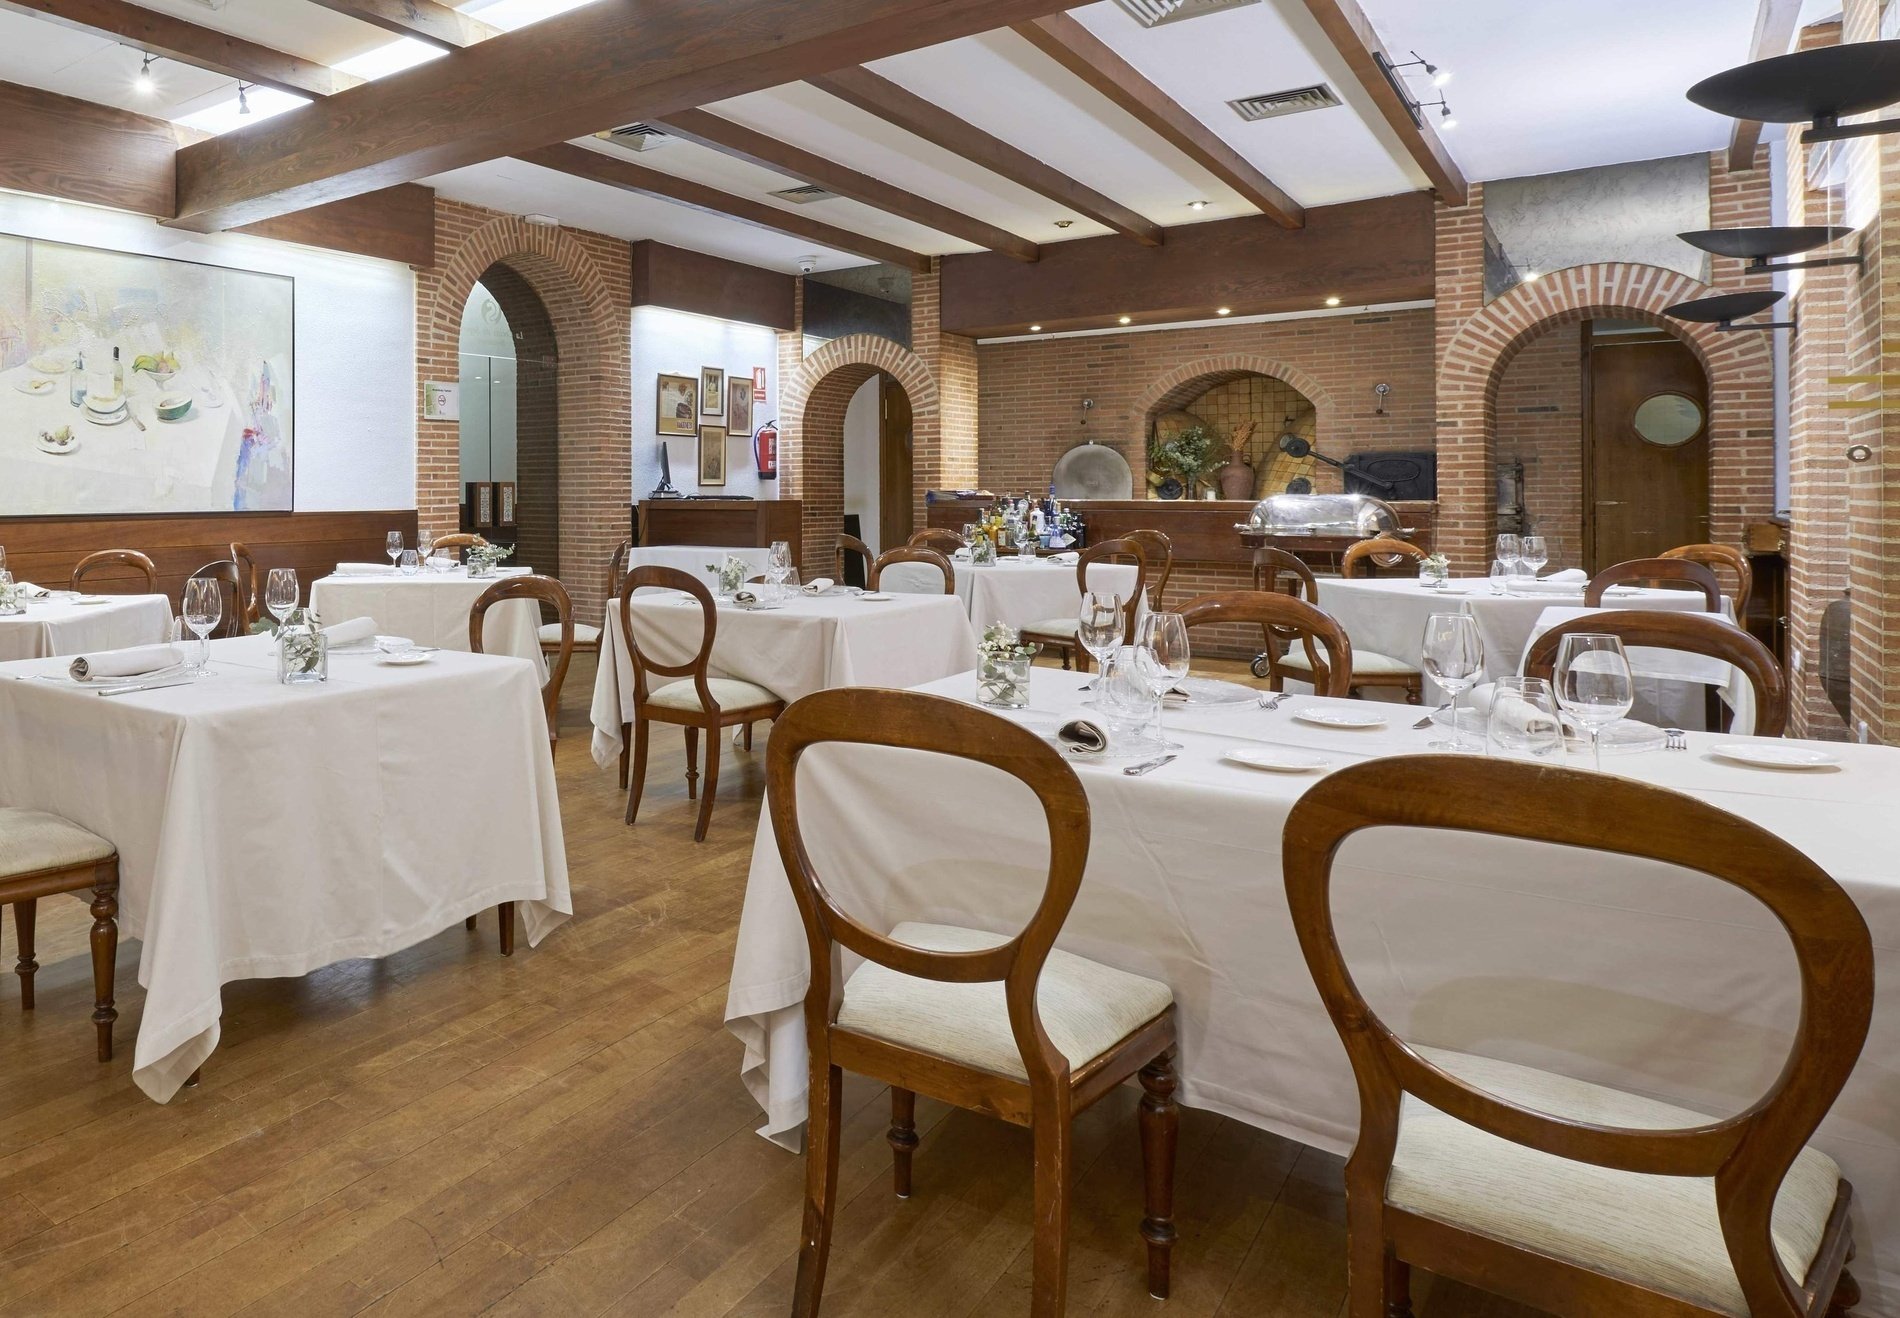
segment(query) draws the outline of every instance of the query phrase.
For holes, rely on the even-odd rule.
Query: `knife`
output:
[[[1127,776],[1140,776],[1169,763],[1177,758],[1176,754],[1170,753],[1151,760],[1128,766],[1123,769],[1123,773]]]
[[[165,688],[192,684],[196,679],[192,677],[181,677],[163,681],[151,682],[128,686],[122,686],[99,690],[95,693],[102,697],[108,697]]]

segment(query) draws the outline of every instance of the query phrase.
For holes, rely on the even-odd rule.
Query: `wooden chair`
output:
[[[1078,590],[1085,593],[1089,590],[1087,572],[1093,563],[1132,560],[1136,569],[1135,589],[1124,603],[1126,621],[1123,644],[1133,644],[1139,609],[1147,584],[1147,559],[1139,543],[1129,536],[1097,542],[1080,551],[1076,567]],[[1039,621],[1020,631],[1022,640],[1057,652],[1061,657],[1063,669],[1070,669],[1072,661],[1079,671],[1089,672],[1090,657],[1077,638],[1078,619],[1072,616]]]
[[[611,557],[607,568],[605,598],[610,600],[616,597],[625,571],[626,559],[632,548],[631,540],[623,539]],[[602,628],[581,622],[573,622],[570,653],[598,653],[601,646]],[[563,626],[559,621],[542,624],[539,630],[539,641],[544,655],[557,655],[561,649]]]
[[[1365,687],[1394,687],[1402,689],[1407,704],[1419,704],[1422,699],[1423,674],[1418,667],[1394,656],[1358,649],[1352,652],[1352,668],[1346,694],[1359,697]],[[1317,608],[1319,593],[1318,580],[1307,563],[1287,551],[1266,547],[1255,550],[1255,590],[1265,589],[1299,599]],[[1281,691],[1287,678],[1313,683],[1317,692],[1321,685],[1314,680],[1311,647],[1291,648],[1297,633],[1268,626],[1263,628],[1266,647],[1250,665],[1255,676],[1268,679],[1272,690]]]
[[[1659,557],[1666,559],[1683,559],[1699,563],[1713,571],[1720,567],[1726,567],[1734,573],[1737,579],[1737,587],[1732,597],[1735,615],[1738,620],[1746,617],[1747,604],[1752,593],[1752,567],[1747,555],[1735,547],[1721,544],[1706,543],[1680,546],[1664,551]]]
[[[35,941],[37,902],[41,897],[92,890],[90,944],[95,992],[94,1020],[99,1062],[112,1059],[112,1028],[117,1015],[114,1005],[114,969],[117,945],[117,895],[120,881],[118,855],[112,843],[55,814],[14,807],[0,807],[0,906],[12,905],[18,948],[16,972],[20,978],[22,1011],[34,1009]]]
[[[838,579],[841,583],[862,585],[869,581],[870,567],[877,557],[861,539],[847,534],[840,534],[839,541]],[[856,555],[860,561],[860,574],[857,582],[851,582],[849,555]]]
[[[1230,591],[1205,594],[1192,599],[1179,608],[1187,628],[1226,624],[1259,625],[1268,635],[1285,635],[1300,644],[1298,652],[1305,662],[1290,675],[1311,682],[1319,695],[1341,697],[1352,694],[1355,655],[1348,636],[1337,621],[1311,603],[1280,593],[1261,591]],[[1273,656],[1270,689],[1280,692],[1288,667],[1283,656]],[[1314,646],[1316,640],[1325,651],[1323,660]]]
[[[1585,591],[1585,606],[1593,608],[1602,607],[1605,589],[1611,585],[1681,583],[1703,594],[1707,613],[1721,613],[1722,597],[1719,582],[1710,569],[1700,563],[1682,558],[1651,558],[1624,561],[1601,570],[1590,579]]]
[[[907,547],[932,549],[948,558],[965,547],[962,537],[956,532],[941,528],[927,528],[913,533],[906,542]]]
[[[1771,651],[1746,631],[1719,618],[1703,614],[1648,610],[1599,612],[1566,622],[1541,635],[1525,654],[1524,675],[1550,680],[1561,639],[1569,634],[1604,633],[1619,636],[1626,647],[1641,646],[1684,651],[1725,661],[1740,670],[1751,684],[1755,707],[1754,735],[1783,736],[1788,714],[1789,685],[1783,670]]]
[[[1153,579],[1148,585],[1153,593],[1149,606],[1156,611],[1165,610],[1165,595],[1173,564],[1172,543],[1168,535],[1156,529],[1137,529],[1126,532],[1122,538],[1133,541],[1140,547]]]
[[[1283,834],[1283,869],[1291,915],[1306,961],[1356,1073],[1360,1115],[1359,1139],[1346,1165],[1349,1318],[1409,1315],[1409,1271],[1414,1265],[1562,1317],[1684,1318],[1694,1314],[1788,1318],[1845,1314],[1859,1294],[1843,1265],[1852,1248],[1848,1212],[1852,1189],[1829,1158],[1803,1146],[1836,1098],[1862,1050],[1871,1016],[1874,964],[1868,929],[1847,893],[1801,852],[1757,825],[1690,797],[1611,775],[1473,756],[1402,756],[1349,766],[1313,784],[1293,807]],[[1718,878],[1767,905],[1790,937],[1800,973],[1801,1011],[1787,1063],[1761,1100],[1722,1120],[1532,1068],[1409,1045],[1365,1001],[1344,962],[1330,910],[1331,869],[1342,842],[1359,830],[1390,825],[1532,840],[1664,862]]]
[[[763,686],[734,679],[708,677],[708,663],[715,639],[717,616],[713,597],[699,577],[668,567],[641,566],[627,573],[617,600],[621,637],[633,669],[635,716],[631,725],[623,725],[623,745],[631,749],[633,760],[625,822],[634,824],[644,787],[650,723],[659,722],[683,727],[685,740],[689,800],[695,796],[699,732],[707,732],[706,777],[694,839],[703,842],[709,825],[717,784],[722,729],[780,717],[786,703]],[[641,650],[633,633],[630,603],[635,590],[649,586],[686,592],[700,604],[703,622],[702,638],[694,658],[681,665],[665,665]],[[678,679],[649,690],[648,673]]]
[[[1170,1288],[1173,1177],[1178,1121],[1175,1069],[1176,1027],[1171,990],[1163,984],[1052,949],[1077,894],[1089,850],[1090,810],[1075,774],[1048,741],[970,704],[914,692],[859,688],[818,692],[796,702],[775,727],[767,752],[767,801],[779,849],[807,934],[811,976],[804,1004],[810,1071],[806,1201],[793,1314],[817,1315],[838,1199],[842,1074],[845,1069],[891,1085],[894,1190],[909,1197],[917,1093],[1030,1129],[1035,1150],[1032,1315],[1049,1318],[1064,1312],[1075,1114],[1137,1075],[1144,1091],[1138,1117],[1144,1167],[1144,1219],[1149,1291],[1164,1299]],[[1013,777],[1037,795],[1048,826],[1050,861],[1041,900],[1026,926],[1010,938],[955,926],[905,922],[880,935],[835,905],[808,855],[797,805],[797,766],[807,748],[837,743],[921,750],[985,764]],[[841,983],[841,948],[867,959]]]
[[[243,570],[237,562],[226,559],[206,564],[190,574],[187,580],[210,579],[220,582],[220,594],[224,601],[219,622],[208,638],[228,638],[247,634],[249,627],[243,602]],[[180,612],[182,616],[183,602],[181,590]]]
[[[260,617],[260,602],[257,564],[246,543],[233,541],[229,543],[230,557],[238,566],[240,573],[240,601],[243,611],[243,627],[246,634]]]
[[[1415,572],[1417,568],[1428,556],[1422,549],[1405,541],[1384,537],[1378,537],[1357,542],[1348,548],[1341,557],[1340,576],[1348,578],[1377,576],[1388,570],[1402,568]]]
[[[440,551],[453,551],[458,559],[463,557],[462,551],[488,543],[485,538],[477,534],[457,532],[437,537],[432,541],[431,554]]]
[[[123,549],[111,549],[94,552],[83,557],[72,571],[69,581],[69,588],[75,591],[83,590],[82,582],[84,578],[98,571],[115,567],[127,568],[143,577],[143,593],[149,594],[156,593],[157,572],[153,560],[139,551]],[[124,574],[113,573],[111,579],[117,579]]]
[[[933,549],[906,546],[886,551],[871,563],[867,584],[869,591],[879,591],[883,572],[887,568],[898,563],[919,563],[935,568],[941,573],[943,594],[955,595],[954,569],[949,557]]]

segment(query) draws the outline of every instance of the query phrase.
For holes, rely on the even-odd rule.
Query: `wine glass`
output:
[[[1173,612],[1149,612],[1142,619],[1137,634],[1137,654],[1158,701],[1187,676],[1190,668],[1190,649],[1188,632],[1183,615]],[[1159,728],[1159,705],[1155,719]]]
[[[1489,588],[1494,595],[1504,595],[1508,593],[1511,573],[1510,564],[1502,559],[1493,559],[1489,571]]]
[[[417,540],[417,552],[419,561],[426,564],[431,555],[434,541],[432,533],[426,530],[419,529]]]
[[[1078,625],[1077,634],[1078,643],[1095,661],[1099,670],[1106,662],[1106,658],[1121,642],[1123,633],[1121,600],[1119,594],[1088,591],[1082,594],[1077,616]]]
[[[1486,733],[1490,747],[1500,756],[1542,758],[1554,754],[1562,746],[1562,730],[1550,684],[1542,679],[1511,676],[1498,679],[1495,684]]]
[[[396,565],[404,547],[404,537],[400,531],[391,531],[386,534],[386,554],[391,560],[392,566]]]
[[[398,553],[398,569],[402,576],[414,576],[421,570],[421,561],[416,550],[404,549]]]
[[[1512,564],[1522,556],[1521,536],[1511,533],[1501,533],[1496,536],[1495,549],[1495,557],[1508,565]]]
[[[267,578],[265,597],[266,607],[277,620],[280,629],[285,625],[290,614],[297,608],[299,600],[299,584],[295,570],[291,568],[278,567],[270,569]]]
[[[791,557],[789,543],[783,540],[773,541],[770,547],[765,575],[767,582],[775,587],[782,585],[791,567]]]
[[[1550,560],[1546,538],[1541,535],[1526,535],[1521,538],[1520,549],[1520,560],[1526,575],[1535,579],[1538,573]]]
[[[222,595],[221,584],[216,578],[191,578],[186,581],[183,604],[185,622],[197,639],[197,658],[188,666],[192,672],[201,673],[208,669],[209,646],[207,635],[222,619]]]
[[[1587,731],[1591,740],[1594,768],[1601,770],[1600,740],[1603,729],[1628,715],[1633,703],[1633,680],[1620,638],[1614,635],[1579,633],[1564,636],[1559,645],[1554,674],[1556,698],[1560,708]]]
[[[1476,619],[1470,613],[1432,613],[1425,624],[1421,648],[1424,671],[1452,695],[1451,712],[1452,734],[1450,741],[1433,741],[1433,749],[1463,750],[1468,748],[1460,718],[1462,694],[1483,675],[1483,646]]]

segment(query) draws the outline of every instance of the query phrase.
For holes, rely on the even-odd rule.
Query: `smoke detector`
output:
[[[1115,0],[1119,6],[1145,28],[1151,28],[1257,3],[1260,0]]]

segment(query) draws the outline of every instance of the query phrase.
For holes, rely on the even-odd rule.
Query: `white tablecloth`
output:
[[[167,638],[172,620],[172,606],[166,596],[156,594],[83,596],[92,603],[78,604],[63,596],[26,601],[24,614],[0,616],[0,661],[77,654],[162,642]]]
[[[505,575],[522,575],[527,569],[505,569],[495,578],[470,578],[463,567],[446,572],[423,571],[413,575],[350,576],[332,575],[317,580],[310,588],[309,605],[327,625],[366,615],[374,619],[380,633],[404,636],[419,644],[466,652],[469,648],[469,615],[475,600]],[[541,682],[546,680],[546,666],[539,640],[541,617],[538,602],[511,599],[491,608],[485,617],[484,648],[486,653],[511,655],[532,661]]]
[[[1653,647],[1631,646],[1627,653],[1638,698],[1630,717],[1660,725],[1700,730],[1708,725],[1704,688],[1713,686],[1733,713],[1732,726],[1737,733],[1753,732],[1756,714],[1753,689],[1743,673],[1731,663],[1694,653]],[[1568,606],[1546,608],[1535,623],[1520,662],[1519,672],[1535,642],[1553,628],[1592,614],[1615,610]],[[1738,626],[1726,613],[1716,617],[1727,626]]]
[[[754,682],[790,702],[818,690],[852,685],[906,687],[975,667],[975,640],[959,600],[943,595],[897,595],[882,601],[866,601],[840,589],[820,598],[794,594],[780,608],[747,611],[724,601],[718,606],[715,640],[709,663],[711,675]],[[617,606],[609,606],[591,712],[593,759],[603,767],[617,760],[622,746],[621,724],[633,721],[633,667],[621,639]],[[636,596],[632,602],[634,632],[661,663],[685,663],[697,651],[703,628],[701,609],[682,593],[656,591]]]
[[[1336,891],[1340,937],[1357,979],[1383,1017],[1417,1041],[1548,1068],[1719,1114],[1733,1112],[1771,1083],[1784,1057],[1799,991],[1785,937],[1764,909],[1714,881],[1667,867],[1523,843],[1413,830],[1382,830],[1347,843]],[[1330,731],[1296,722],[1291,715],[1312,697],[1296,697],[1275,713],[1252,707],[1167,712],[1168,731],[1187,747],[1175,763],[1134,779],[1110,767],[1079,767],[1094,815],[1090,866],[1058,946],[1171,984],[1180,1012],[1182,1100],[1327,1150],[1344,1151],[1356,1135],[1356,1092],[1349,1063],[1308,975],[1287,911],[1279,858],[1286,812],[1315,777],[1253,771],[1218,759],[1227,746],[1276,744],[1320,751],[1340,766],[1382,754],[1420,750],[1435,736],[1398,711],[1386,732]],[[1856,1185],[1857,1276],[1867,1285],[1866,1313],[1900,1313],[1900,1062],[1900,824],[1890,807],[1900,789],[1900,750],[1841,744],[1842,771],[1801,774],[1728,767],[1705,754],[1718,737],[1692,733],[1690,753],[1660,751],[1606,760],[1606,770],[1676,788],[1753,819],[1802,848],[1847,888],[1867,918],[1880,960],[1873,1026],[1858,1068],[1816,1138]],[[1046,831],[1032,799],[991,771],[905,750],[812,751],[800,773],[805,840],[832,896],[875,929],[917,919],[1016,932],[1042,889]],[[759,831],[736,946],[725,1019],[745,1046],[743,1078],[766,1112],[765,1135],[794,1142],[806,1112],[806,1053],[799,1005],[809,978],[805,939],[767,817]],[[1036,669],[1033,705],[1044,712],[1073,708],[1080,676]],[[925,689],[969,699],[974,675],[962,674]]]
[[[1081,602],[1074,564],[1051,563],[1047,558],[1021,560],[1011,554],[990,565],[975,565],[961,559],[954,562],[955,590],[967,610],[977,635],[992,623],[1001,622],[1020,629],[1052,619],[1075,619]],[[941,591],[940,574],[925,564],[893,564],[882,577],[883,588],[894,591]],[[1131,564],[1099,563],[1089,569],[1091,589],[1116,592],[1125,602],[1134,591],[1135,569]]]
[[[767,568],[770,548],[684,545],[633,546],[629,551],[627,563],[628,569],[640,566],[664,566],[689,573],[699,578],[710,590],[716,589],[718,582],[718,567],[728,555],[738,555],[748,563],[747,578],[763,575]]]
[[[529,942],[537,942],[571,913],[561,820],[539,684],[530,666],[514,658],[445,653],[416,668],[382,665],[371,654],[332,656],[329,683],[294,687],[279,685],[268,637],[212,642],[213,674],[195,684],[107,698],[73,684],[14,677],[64,671],[57,659],[0,666],[0,746],[0,802],[59,813],[115,843],[121,856],[120,933],[143,940],[137,977],[147,990],[134,1057],[133,1079],[154,1099],[166,1101],[219,1042],[220,985],[239,979],[301,975],[341,960],[393,954],[502,901],[520,902]]]

